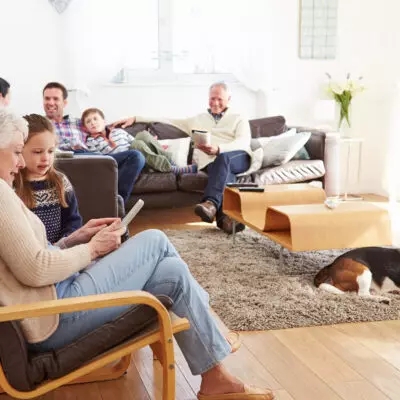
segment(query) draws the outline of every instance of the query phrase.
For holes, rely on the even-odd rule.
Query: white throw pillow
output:
[[[279,140],[285,137],[287,137],[294,136],[296,133],[296,128],[291,128],[291,129],[278,135],[274,136],[264,137],[260,137],[253,140],[257,140],[259,145],[259,146],[264,147],[266,143],[270,142],[272,140]]]
[[[249,175],[257,171],[261,168],[263,159],[264,152],[263,154],[263,149],[260,147],[252,152],[251,157],[251,164],[248,170],[242,173],[236,175],[237,177]]]
[[[187,164],[191,138],[189,137],[174,139],[167,139],[159,140],[160,145],[166,146],[166,151],[172,154],[171,155],[172,160],[177,166],[182,167],[186,166]]]
[[[292,136],[283,134],[264,142],[266,143],[263,146],[264,155],[262,165],[262,169],[270,166],[275,166],[284,164],[291,160],[295,155],[307,142],[311,136],[311,132],[300,132]]]

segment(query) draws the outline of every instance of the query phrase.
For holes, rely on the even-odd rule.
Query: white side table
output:
[[[353,147],[357,147],[356,148],[358,152],[357,157],[358,162],[357,163],[357,184],[360,180],[361,167],[362,155],[362,146],[365,138],[359,137],[348,137],[342,136],[339,140],[341,148],[346,147],[347,155],[345,184],[344,193],[341,197],[342,201],[359,200],[364,200],[361,196],[352,195],[348,193],[349,178],[350,170],[350,163]]]

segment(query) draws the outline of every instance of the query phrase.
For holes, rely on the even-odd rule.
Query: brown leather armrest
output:
[[[77,196],[79,208],[81,214],[84,222],[92,218],[111,217],[118,217],[118,201],[117,197],[118,191],[118,169],[116,161],[111,157],[107,156],[93,155],[74,155],[74,158],[60,158],[56,160],[56,167],[61,171],[66,174],[74,187]]]

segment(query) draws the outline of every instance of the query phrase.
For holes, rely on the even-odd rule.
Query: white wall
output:
[[[313,111],[316,100],[323,97],[321,89],[325,79],[325,71],[340,78],[349,72],[356,76],[363,74],[367,90],[354,99],[352,112],[353,118],[352,131],[357,135],[364,137],[361,180],[358,190],[367,192],[387,194],[385,160],[390,144],[388,140],[390,127],[389,116],[393,95],[391,88],[399,79],[400,71],[400,31],[398,20],[400,13],[400,2],[396,0],[351,0],[339,1],[338,28],[338,44],[337,59],[329,61],[303,60],[298,59],[298,0],[267,0],[269,11],[265,26],[270,26],[273,33],[273,40],[269,40],[268,56],[272,59],[269,71],[270,81],[268,105],[269,114],[282,113],[292,124],[317,124],[313,119]]]
[[[262,97],[238,84],[234,88],[234,103],[250,117],[283,114],[290,124],[318,124],[312,119],[315,102],[323,96],[322,89],[326,71],[339,78],[348,72],[364,76],[367,90],[355,98],[353,105],[353,132],[365,138],[363,153],[361,181],[357,189],[367,192],[387,193],[387,167],[385,159],[389,148],[393,147],[393,84],[399,80],[400,62],[400,30],[397,19],[400,14],[400,2],[396,0],[351,0],[339,1],[337,59],[328,61],[298,59],[298,36],[299,0],[264,0],[260,3],[264,9],[255,14],[255,24],[258,38],[257,48],[260,52],[257,60],[247,60],[247,66],[254,65],[260,86],[266,93],[266,104],[256,103]],[[94,0],[74,0],[61,16],[44,0],[1,0],[1,13],[6,12],[2,27],[3,37],[0,75],[11,82],[14,96],[13,107],[20,112],[41,112],[41,89],[48,80],[59,80],[74,88],[91,89],[88,98],[80,93],[78,101],[71,95],[71,112],[79,112],[82,107],[96,105],[102,107],[110,119],[134,113],[140,114],[181,116],[191,114],[205,107],[206,99],[206,84],[190,86],[183,84],[155,86],[149,85],[114,86],[107,84],[119,64],[124,62],[123,52],[134,52],[135,42],[121,51],[121,43],[113,39],[114,47],[112,51],[102,53],[102,49],[121,29],[120,25],[132,16],[129,12],[120,21],[113,15],[104,15],[114,22],[104,26],[103,33],[90,30],[90,7]],[[114,0],[116,5],[126,0]],[[260,18],[263,22],[262,29],[259,24]]]
[[[11,84],[12,96],[12,108],[19,113],[24,113],[42,112],[41,91],[44,85],[51,80],[64,80],[64,66],[62,61],[61,32],[59,28],[60,17],[57,13],[49,4],[48,0],[0,0],[1,27],[0,25],[1,36],[0,76],[5,79]]]

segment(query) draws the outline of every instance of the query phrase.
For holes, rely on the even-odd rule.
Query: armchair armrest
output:
[[[60,158],[56,160],[56,167],[68,177],[74,187],[78,201],[79,210],[85,223],[92,218],[111,217],[116,217],[120,214],[118,204],[118,167],[116,162],[112,157],[96,155],[74,155],[74,158]]]
[[[156,297],[149,293],[144,291],[126,291],[124,292],[119,292],[62,299],[43,301],[32,303],[22,304],[0,307],[0,322],[24,319],[68,312],[73,312],[91,309],[140,304],[144,304],[154,308],[162,318],[168,317],[168,312],[161,302]]]

